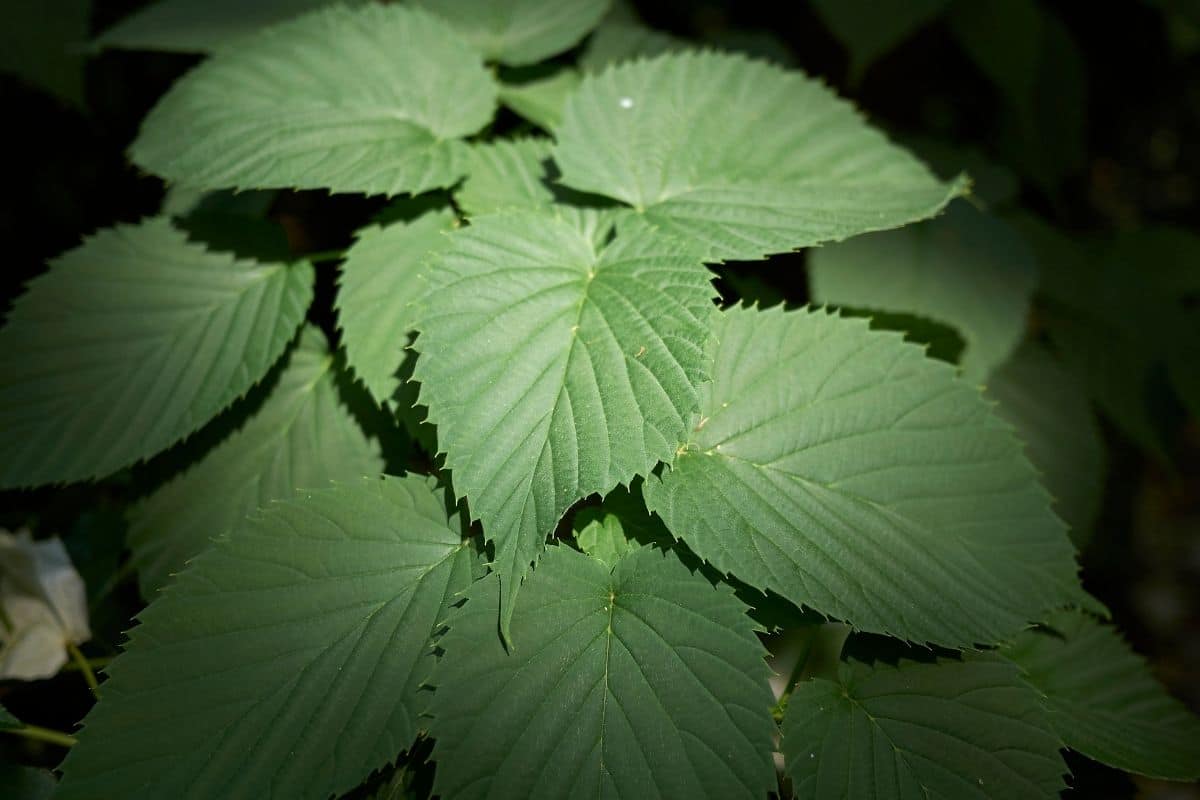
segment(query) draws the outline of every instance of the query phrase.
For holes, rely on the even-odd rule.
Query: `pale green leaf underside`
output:
[[[521,116],[546,130],[551,130],[561,123],[563,110],[568,96],[579,86],[580,74],[572,68],[564,68],[551,76],[518,84],[502,84],[499,91],[499,99],[506,106]]]
[[[822,311],[736,308],[722,313],[715,325],[716,350],[712,382],[701,387],[700,415],[686,447],[659,479],[646,480],[645,501],[692,550],[721,571],[865,630],[952,646],[1002,640],[1052,608],[1081,599],[1072,548],[1012,430],[996,418],[977,391],[955,378],[952,366],[930,359],[895,333],[869,330],[866,320],[842,318]]]
[[[420,269],[449,241],[445,235],[453,226],[456,217],[450,209],[441,209],[427,212],[413,220],[396,222],[383,227],[373,226],[360,230],[341,267],[336,306],[338,323],[343,332],[343,343],[349,365],[379,404],[389,404],[401,383],[397,376],[414,323],[412,305],[424,291],[426,284]]]
[[[290,498],[298,488],[323,488],[331,481],[346,481],[379,474],[384,468],[378,444],[368,439],[337,394],[335,365],[324,337],[317,328],[307,327],[262,407],[238,429],[186,472],[160,488],[132,509],[128,539],[143,596],[150,599],[185,563],[221,534],[239,535],[249,513],[274,501]]]
[[[176,84],[150,113],[129,152],[136,164],[166,179],[205,188],[326,188],[333,191],[389,194],[413,193],[453,184],[465,173],[467,149],[461,138],[479,130],[493,116],[497,88],[477,54],[443,22],[417,9],[373,4],[323,9],[270,28],[200,65]]]
[[[415,4],[443,17],[468,41],[489,59],[512,65],[521,65],[533,63],[568,49],[579,41],[597,24],[607,11],[610,0],[490,0],[414,0]]]
[[[1022,338],[1037,277],[1033,255],[1019,235],[1007,225],[961,201],[952,205],[943,217],[915,226],[857,237],[849,241],[816,249],[809,255],[810,285],[814,301],[854,308],[918,315],[951,325],[961,333],[967,345],[960,360],[965,379],[981,384],[989,373],[1008,358]]]
[[[1088,540],[1100,504],[1105,474],[1105,454],[1099,426],[1083,388],[1045,348],[1028,342],[1019,348],[1010,360],[997,369],[987,381],[986,395],[998,402],[996,413],[1014,426],[1026,445],[1026,452],[1053,498],[1055,511],[1069,524],[1073,541],[1080,547]]]
[[[749,259],[906,224],[935,214],[964,187],[940,182],[918,161],[865,123],[850,105],[807,76],[735,55],[687,52],[621,65],[585,77],[578,91],[569,96],[554,155],[567,186],[621,200],[666,231],[707,244],[713,257]]]
[[[881,664],[871,667],[854,662],[842,665],[838,681],[819,679],[799,684],[791,695],[783,725],[782,749],[798,800],[837,798],[872,800],[985,800],[989,798],[1058,798],[1066,767],[1058,751],[1060,743],[1050,729],[1034,692],[1022,682],[1018,671],[1001,660],[979,660],[960,662]]]
[[[109,668],[102,699],[88,715],[78,743],[63,764],[62,800],[91,797],[208,799],[325,798],[349,790],[409,746],[418,731],[430,692],[423,687],[435,662],[432,645],[455,594],[470,583],[470,551],[462,545],[457,521],[447,519],[443,497],[422,477],[373,479],[309,493],[261,512],[238,533],[203,553],[141,616],[125,652]]]
[[[310,264],[261,264],[206,251],[161,217],[104,230],[52,262],[49,272],[31,281],[27,293],[17,300],[0,334],[0,487],[15,487],[98,478],[153,455],[195,431],[259,380],[284,351],[311,302],[313,274]]]
[[[773,728],[769,711],[772,702],[762,650],[744,607],[725,586],[716,588],[683,566],[673,554],[645,548],[623,557],[613,570],[585,555],[560,545],[549,548],[521,594],[512,626],[517,649],[509,654],[496,635],[498,582],[491,576],[470,589],[466,605],[450,619],[450,629],[441,642],[446,652],[433,678],[437,688],[431,711],[437,769],[435,790],[444,798],[682,798],[762,798],[776,784],[769,756]]]
[[[336,4],[359,5],[367,0],[236,0],[159,0],[129,15],[96,38],[95,45],[101,48],[209,53],[225,47],[240,46],[245,38],[268,26],[300,15],[311,10]]]
[[[1089,757],[1120,769],[1164,779],[1195,780],[1200,777],[1200,721],[1156,682],[1142,659],[1131,650],[1115,630],[1082,613],[1060,612],[1046,621],[1052,631],[1028,631],[1001,652],[1021,667],[1030,683],[1041,693],[1051,723],[1067,745]]]
[[[430,269],[436,278],[418,322],[416,379],[421,385],[420,402],[428,407],[458,495],[468,500],[488,539],[496,543],[496,564],[509,599],[562,514],[575,501],[647,473],[658,461],[670,457],[685,437],[687,421],[697,405],[696,385],[704,378],[705,347],[714,293],[709,272],[677,243],[645,229],[598,250],[590,236],[548,211],[487,215],[453,234],[451,246]]]

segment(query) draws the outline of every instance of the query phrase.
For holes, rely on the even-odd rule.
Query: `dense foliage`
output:
[[[736,49],[703,47],[651,30],[604,0],[421,0],[409,3],[208,3],[163,0],[105,32],[96,46],[209,53],[148,114],[128,158],[171,188],[159,215],[95,232],[27,284],[0,329],[0,487],[10,490],[92,481],[149,487],[116,512],[127,520],[127,566],[99,577],[111,586],[133,571],[147,604],[103,680],[53,787],[44,771],[7,765],[0,776],[32,797],[127,798],[526,797],[1054,797],[1069,784],[1065,748],[1123,770],[1174,781],[1200,778],[1200,723],[1160,687],[1080,581],[1077,557],[1100,505],[1104,452],[1092,403],[1150,452],[1165,446],[1135,382],[1161,368],[1184,405],[1198,403],[1193,265],[1143,275],[1132,301],[1119,265],[1140,251],[1096,245],[1097,257],[1024,210],[984,163],[928,148],[944,175],[886,136],[817,78]],[[264,193],[304,189],[389,198],[344,252],[298,254],[263,224]],[[21,536],[0,540],[0,601],[33,603],[65,618],[59,589],[74,573]],[[901,3],[860,39],[861,4],[816,3],[853,52],[855,73],[951,3]],[[747,264],[808,248],[809,305],[778,302]],[[88,636],[38,620],[58,669]],[[26,632],[7,605],[3,655],[15,664]],[[991,64],[971,13],[955,11],[952,25]],[[1145,302],[1157,329],[1128,328],[1124,305]],[[0,728],[57,741],[0,709]]]

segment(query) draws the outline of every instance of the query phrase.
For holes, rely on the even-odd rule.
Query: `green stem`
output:
[[[46,742],[68,748],[74,745],[77,741],[75,737],[62,732],[38,726],[26,724],[19,728],[4,729],[4,732],[34,740]]]
[[[73,642],[67,642],[67,648],[69,653],[86,681],[94,696],[99,697],[99,684],[97,679],[88,660]]]

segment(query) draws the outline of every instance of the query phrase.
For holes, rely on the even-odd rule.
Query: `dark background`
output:
[[[1052,180],[1026,166],[1055,143],[1012,136],[1006,99],[970,59],[942,20],[929,25],[870,67],[856,84],[849,82],[847,53],[808,5],[772,0],[636,3],[646,22],[680,35],[712,42],[738,41],[785,58],[853,98],[875,123],[901,135],[922,134],[977,148],[995,162],[1011,166],[1020,180],[1019,204],[1071,232],[1129,231],[1160,222],[1200,230],[1200,3],[1123,1],[1042,3],[1042,8],[1065,25],[1084,60],[1083,100],[1059,111],[1084,115],[1076,163]],[[74,106],[6,74],[0,74],[0,103],[5,134],[0,200],[0,241],[4,242],[2,310],[49,258],[78,244],[83,233],[156,213],[163,197],[163,183],[130,167],[123,155],[146,112],[177,77],[200,59],[194,56],[109,50],[86,61],[83,106]],[[1183,418],[1172,430],[1171,464],[1160,464],[1105,424],[1110,456],[1106,498],[1092,544],[1084,556],[1086,586],[1112,610],[1115,621],[1173,692],[1197,710],[1200,702],[1200,424]],[[0,524],[14,527],[34,518],[41,528],[72,533],[75,547],[98,555],[97,563],[118,563],[121,531],[121,487],[81,487],[0,494]],[[379,203],[311,192],[281,196],[271,210],[299,251],[342,247]],[[30,721],[68,731],[86,710],[90,698],[76,672],[19,691],[0,684],[0,697]],[[1200,797],[1196,788],[1142,781],[1074,757],[1071,763],[1080,797]],[[140,602],[129,586],[116,588],[91,655],[107,655]],[[805,301],[804,272],[765,262],[755,272],[794,302]],[[135,0],[97,0],[89,25],[93,35],[144,3]],[[52,766],[59,754],[49,748],[40,759]]]

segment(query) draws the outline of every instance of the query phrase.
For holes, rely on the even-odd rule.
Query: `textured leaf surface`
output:
[[[1042,480],[1055,501],[1054,509],[1070,525],[1072,539],[1080,548],[1087,540],[1100,505],[1105,473],[1104,446],[1097,420],[1079,383],[1061,366],[1050,352],[1035,344],[1025,344],[989,378],[986,394],[999,403],[995,413],[1012,424],[1026,444],[1027,455],[1041,474]]]
[[[447,652],[433,678],[437,688],[432,708],[437,770],[435,790],[447,799],[592,797],[641,799],[646,797],[761,798],[776,784],[769,754],[773,729],[769,711],[772,701],[762,649],[744,607],[725,586],[716,588],[684,567],[674,555],[645,547],[623,558],[613,569],[566,547],[550,547],[521,594],[512,626],[519,647],[510,655],[496,636],[497,584],[493,576],[471,587],[466,605],[450,619],[450,630],[441,642]]]
[[[459,494],[468,500],[488,539],[496,542],[496,566],[509,599],[548,535],[570,504],[592,493],[604,493],[670,457],[685,437],[687,421],[697,404],[696,384],[704,378],[705,345],[714,295],[708,271],[681,245],[650,230],[619,237],[599,251],[590,236],[546,211],[489,215],[454,233],[452,245],[430,271],[438,279],[426,299],[415,347],[421,353],[414,372]],[[505,628],[512,606],[505,602]]]
[[[313,268],[303,262],[290,266],[243,261],[193,245],[165,219],[154,218],[137,225],[106,229],[55,260],[16,302],[0,335],[0,486],[27,486],[100,477],[158,452],[191,433],[249,389],[280,356],[302,320],[312,295]]]
[[[799,800],[834,797],[972,800],[991,798],[1058,798],[1066,768],[1035,693],[1022,682],[1018,671],[998,659],[924,664],[901,662],[899,666],[843,664],[837,681],[819,679],[801,683],[791,695],[783,725],[783,750],[787,768]]]
[[[96,47],[125,49],[209,53],[224,47],[239,46],[249,36],[270,25],[284,21],[315,9],[336,4],[349,6],[362,4],[366,0],[256,0],[252,4],[241,0],[161,0],[136,11],[102,33],[95,41]]]
[[[923,357],[922,350],[892,333],[869,330],[864,320],[842,318],[819,311],[760,311],[738,308],[722,313],[715,327],[716,348],[712,382],[701,387],[700,417],[687,444],[660,479],[647,479],[644,489],[647,506],[661,515],[671,532],[720,571],[868,631],[954,646],[1002,640],[1052,608],[1081,598],[1071,546],[1012,430],[993,415],[978,392],[954,377],[952,366]]]
[[[493,115],[497,88],[478,57],[444,22],[412,8],[369,4],[355,9],[335,6],[268,29],[204,63],[180,80],[148,115],[129,153],[138,165],[166,179],[205,188],[326,188],[336,192],[413,193],[453,184],[465,173],[466,145],[459,139],[480,129]]]
[[[850,81],[855,82],[860,80],[867,68],[880,57],[886,54],[939,15],[950,0],[815,0],[813,6],[823,22],[846,47],[850,57]]]
[[[349,250],[342,266],[336,303],[338,323],[343,332],[343,342],[349,364],[378,403],[389,403],[401,383],[397,376],[414,322],[412,306],[427,285],[419,270],[449,241],[444,234],[452,228],[455,218],[451,209],[430,210],[411,221],[398,221],[382,227],[377,225],[359,231],[355,243]]]
[[[306,328],[265,403],[246,423],[182,475],[162,487],[132,510],[128,539],[144,597],[150,598],[190,559],[221,534],[239,535],[249,514],[271,502],[290,498],[298,488],[323,488],[331,481],[347,481],[380,474],[384,468],[378,444],[368,439],[338,396],[334,361],[324,337],[315,327]]]
[[[806,76],[734,55],[683,52],[622,65],[585,77],[578,91],[569,96],[554,155],[566,186],[611,197],[636,208],[649,222],[675,234],[706,243],[715,257],[748,259],[905,224],[937,213],[963,187],[938,181],[921,163],[865,123],[852,107]]]
[[[466,39],[489,59],[513,65],[529,64],[556,54],[573,46],[597,24],[607,11],[610,0],[558,0],[548,3],[543,0],[414,0],[417,4],[445,18]]]
[[[951,206],[943,217],[916,226],[858,237],[847,242],[815,249],[809,257],[810,285],[815,301],[854,308],[914,314],[952,325],[962,334],[967,346],[960,359],[965,378],[978,383],[1011,355],[1023,336],[1031,298],[1037,278],[1033,254],[1019,235],[1006,224],[977,210],[962,201]]]
[[[1113,629],[1080,612],[1060,612],[1046,621],[1052,631],[1030,630],[1001,652],[1023,669],[1029,682],[1041,693],[1051,723],[1068,746],[1096,760],[1124,770],[1166,779],[1195,780],[1200,777],[1200,721],[1155,681],[1142,658],[1135,654]]]
[[[347,791],[408,747],[418,731],[429,693],[423,688],[435,661],[431,645],[456,594],[470,582],[470,556],[455,520],[447,520],[443,496],[421,477],[374,479],[318,491],[272,506],[240,531],[202,554],[140,618],[125,652],[110,666],[104,691],[66,761],[60,798],[324,798]]]

